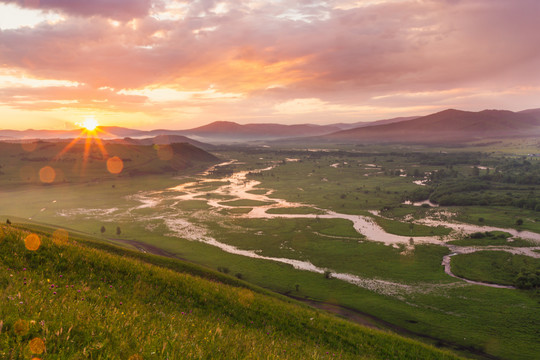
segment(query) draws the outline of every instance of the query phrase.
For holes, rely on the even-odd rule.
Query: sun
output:
[[[97,121],[94,117],[86,117],[82,123],[81,126],[88,131],[93,132],[99,125]]]

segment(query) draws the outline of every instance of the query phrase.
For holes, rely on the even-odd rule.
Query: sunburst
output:
[[[63,148],[61,152],[55,157],[55,161],[59,159],[77,143],[80,139],[84,139],[85,143],[83,159],[83,173],[89,157],[92,144],[95,143],[98,147],[101,153],[104,160],[107,160],[109,157],[108,153],[100,137],[100,133],[107,134],[103,129],[99,127],[98,121],[92,116],[86,116],[82,122],[76,123],[81,129],[81,133],[67,145]]]
[[[90,117],[86,117],[84,120],[80,125],[81,127],[85,129],[89,132],[94,132],[95,130],[99,125],[97,121],[93,116],[88,116]]]

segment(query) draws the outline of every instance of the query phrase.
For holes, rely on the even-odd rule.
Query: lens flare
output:
[[[28,250],[33,251],[34,251],[38,250],[41,244],[41,240],[38,235],[32,233],[25,238],[24,243],[25,241],[25,246]]]
[[[112,174],[119,174],[123,169],[123,161],[119,157],[115,156],[110,158],[107,161],[107,167],[108,171]]]
[[[35,337],[37,338],[32,339],[29,344],[30,350],[33,354],[42,354],[45,350],[45,345],[44,341],[40,338]]]
[[[16,334],[20,336],[23,336],[27,334],[29,330],[29,325],[27,321],[20,319],[14,324],[13,329]]]
[[[55,231],[54,230],[53,236],[52,238],[54,243],[57,245],[65,245],[67,244],[69,239],[69,235],[67,231],[63,229],[59,229]]]
[[[56,177],[56,173],[54,169],[53,168],[49,166],[44,166],[46,167],[41,168],[39,172],[39,177],[41,182],[44,183],[48,184],[53,183]]]

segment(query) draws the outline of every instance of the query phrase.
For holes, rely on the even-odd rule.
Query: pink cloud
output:
[[[0,2],[16,4],[23,8],[28,8],[46,10],[50,10],[64,13],[68,15],[88,17],[89,16],[101,16],[121,20],[129,20],[135,18],[140,18],[148,15],[152,5],[152,0],[116,0],[112,1],[106,0],[77,1],[69,0],[1,0]]]
[[[20,69],[38,78],[75,81],[96,92],[92,96],[76,91],[76,97],[106,96],[111,107],[117,102],[123,110],[131,101],[117,94],[117,90],[164,86],[185,90],[202,90],[214,85],[219,91],[245,93],[253,105],[260,101],[267,106],[292,99],[315,98],[341,105],[365,103],[380,95],[423,91],[437,93],[436,102],[442,105],[460,100],[454,95],[446,95],[445,89],[496,89],[519,86],[540,87],[540,79],[533,75],[540,69],[540,38],[536,16],[540,11],[540,2],[535,0],[401,1],[341,10],[332,8],[331,2],[262,3],[250,7],[248,1],[229,4],[228,12],[213,13],[218,2],[213,0],[191,2],[183,19],[161,21],[149,16],[152,6],[164,6],[147,0],[127,1],[93,1],[41,0],[40,9],[60,11],[68,15],[66,21],[53,25],[48,24],[0,32],[0,62],[4,67]],[[138,19],[133,22],[112,26],[107,17],[121,20]],[[40,101],[42,95],[32,90],[19,90]],[[68,93],[55,92],[56,100],[74,98]],[[8,104],[13,88],[0,94]],[[396,101],[396,106],[411,102],[411,97]],[[132,105],[136,111],[155,107]],[[103,93],[96,90],[102,87],[114,88]],[[19,0],[19,6],[32,6]],[[435,101],[427,96],[423,101]]]

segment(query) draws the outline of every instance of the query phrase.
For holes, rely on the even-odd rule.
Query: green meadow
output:
[[[276,150],[224,151],[215,154],[222,160],[235,159],[239,161],[201,179],[198,174],[201,164],[182,170],[154,175],[112,176],[106,173],[101,179],[45,184],[14,184],[0,192],[0,219],[42,230],[54,226],[67,229],[78,237],[92,236],[104,243],[121,245],[125,248],[164,255],[221,272],[224,278],[247,283],[298,299],[332,304],[359,314],[367,314],[374,325],[441,347],[450,348],[465,356],[479,358],[534,359],[540,350],[535,324],[540,323],[540,297],[537,289],[499,289],[470,284],[445,274],[440,262],[451,251],[442,241],[431,244],[416,243],[415,237],[428,236],[439,238],[452,234],[449,227],[420,224],[419,220],[427,218],[540,232],[539,212],[523,199],[536,199],[537,187],[516,182],[525,170],[535,174],[535,160],[509,156],[502,152],[485,153],[460,151],[436,152],[422,148],[362,148],[314,152],[286,149]],[[500,267],[496,276],[489,265],[489,257],[478,253],[452,256],[452,269],[459,277],[509,285],[524,271],[534,269],[517,260],[514,267]],[[322,217],[326,210],[369,217],[388,233],[406,237],[407,241],[392,245],[371,241],[354,229],[349,220]],[[455,234],[448,241],[457,246],[502,245],[528,247],[536,245],[528,241],[517,239],[512,242],[495,232],[493,237],[474,239]],[[261,182],[247,193],[264,196],[258,200],[237,198],[223,186],[232,186],[228,175],[240,171],[250,171],[247,180]],[[474,170],[474,166],[513,169],[513,177],[490,182],[489,188],[475,188],[478,177],[489,175],[485,169]],[[432,195],[452,204],[438,207],[412,205],[405,202],[426,200]],[[278,259],[294,260],[314,265],[320,272],[301,270]],[[270,206],[268,218],[251,217],[248,213],[254,209]],[[472,193],[467,197],[448,197],[448,192],[457,187]],[[294,203],[293,207],[270,207],[278,198]],[[339,280],[340,273],[354,276],[356,283]],[[210,239],[235,249],[225,251],[210,243]],[[181,191],[172,190],[176,185],[193,183]],[[435,174],[427,185],[417,185],[429,175]],[[226,207],[212,207],[206,201],[216,201]],[[188,200],[180,198],[191,192],[197,196]],[[236,250],[250,253],[251,257],[240,254]],[[256,171],[270,166],[274,168],[261,172]],[[494,252],[501,256],[511,255],[503,252]],[[367,356],[385,358],[379,354]]]
[[[189,264],[128,251],[87,240],[73,238],[66,233],[61,236],[45,233],[35,234],[39,244],[29,242],[30,232],[5,226],[0,229],[0,287],[3,295],[0,300],[0,357],[7,359],[23,358],[58,359],[100,358],[115,359],[199,359],[203,358],[222,359],[238,358],[277,359],[385,358],[400,359],[432,358],[437,359],[458,359],[455,355],[389,333],[368,329],[334,317],[230,277]]]

